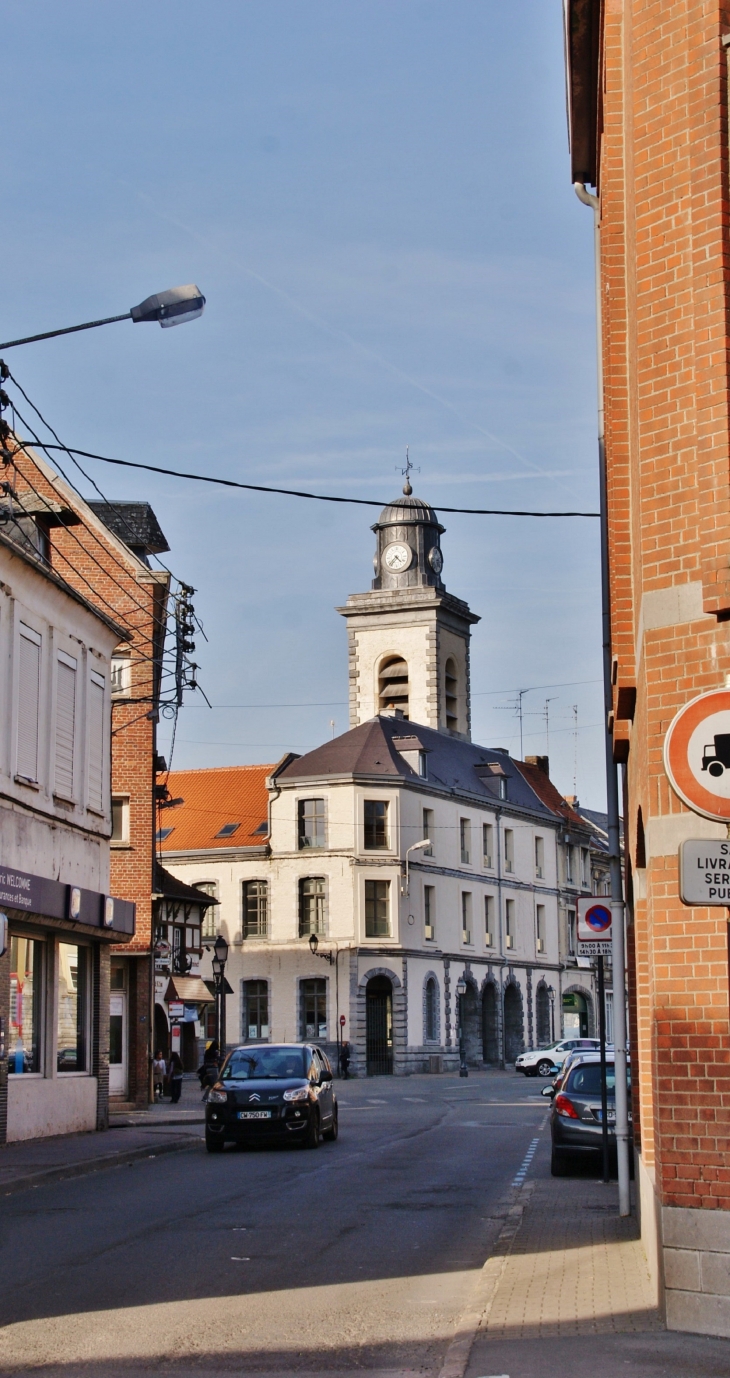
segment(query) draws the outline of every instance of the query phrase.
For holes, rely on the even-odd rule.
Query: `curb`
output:
[[[121,1166],[142,1159],[154,1158],[164,1154],[182,1151],[197,1146],[198,1140],[188,1136],[184,1139],[176,1139],[169,1143],[158,1144],[112,1154],[105,1157],[89,1159],[55,1168],[45,1169],[19,1177],[5,1183],[0,1182],[0,1195],[5,1197],[27,1189],[36,1188],[52,1182],[84,1176]]]
[[[193,1119],[185,1119],[181,1118],[149,1121],[128,1119],[110,1118],[109,1127],[115,1129],[138,1128],[157,1129],[172,1125],[176,1127],[191,1125],[205,1125],[205,1116]]]

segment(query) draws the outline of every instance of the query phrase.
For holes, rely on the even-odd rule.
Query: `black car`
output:
[[[601,1071],[599,1057],[584,1057],[569,1069],[566,1076],[557,1081],[551,1111],[551,1135],[552,1139],[551,1172],[553,1176],[566,1176],[572,1162],[588,1153],[601,1153],[602,1141]],[[615,1127],[615,1063],[607,1059],[606,1068],[608,1133],[610,1150],[614,1155],[616,1150]]]
[[[334,1142],[338,1136],[338,1110],[331,1067],[324,1052],[315,1045],[284,1044],[280,1045],[245,1045],[230,1051],[223,1064],[218,1079],[207,1094],[205,1145],[209,1152],[221,1152],[227,1142],[249,1145],[284,1141],[297,1142],[309,1148],[317,1148],[321,1137]]]

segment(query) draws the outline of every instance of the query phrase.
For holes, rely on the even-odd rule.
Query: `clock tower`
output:
[[[446,592],[442,578],[443,560],[440,539],[444,531],[433,508],[413,495],[407,478],[401,495],[384,508],[373,528],[377,542],[371,591],[350,596],[340,611],[347,621],[349,650],[350,728],[379,714],[401,714],[406,718],[463,739],[470,740],[469,628],[480,620],[462,600]]]

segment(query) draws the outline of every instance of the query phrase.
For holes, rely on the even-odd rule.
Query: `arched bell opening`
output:
[[[392,714],[399,709],[405,719],[409,718],[409,678],[408,665],[402,657],[394,655],[386,658],[381,662],[378,679],[378,691],[379,713]]]

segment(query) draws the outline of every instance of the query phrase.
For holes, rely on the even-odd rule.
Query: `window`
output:
[[[435,940],[435,888],[432,886],[424,886],[424,936],[426,940]]]
[[[485,823],[482,828],[483,856],[483,864],[485,869],[492,869],[493,865],[493,837],[494,829],[492,824]]]
[[[322,848],[326,846],[325,807],[325,801],[322,797],[315,799],[304,799],[298,801],[298,844],[300,849]]]
[[[429,977],[426,983],[424,995],[424,1007],[425,1041],[438,1042],[438,988],[435,978]]]
[[[300,987],[301,1015],[301,1038],[306,1039],[327,1039],[327,981],[323,978],[301,980]]]
[[[121,653],[115,653],[111,658],[110,675],[111,693],[113,697],[129,696],[131,692],[131,658],[129,654]]]
[[[458,730],[458,690],[457,669],[454,659],[450,657],[446,660],[445,671],[445,701],[446,723],[447,730],[455,732]]]
[[[124,991],[126,988],[126,964],[112,959],[110,967],[110,991]]]
[[[484,902],[485,932],[485,946],[490,947],[494,946],[494,935],[495,931],[494,920],[494,907],[495,903],[493,895],[485,895]]]
[[[37,782],[38,776],[41,637],[32,629],[21,622],[19,641],[19,679],[17,745],[17,774],[26,780]]]
[[[364,805],[364,849],[369,850],[379,850],[388,848],[388,802],[378,800],[365,800]]]
[[[129,843],[129,796],[113,796],[111,801],[112,815],[112,824],[111,841],[112,845],[124,845]]]
[[[57,1072],[87,1072],[88,979],[89,975],[89,948],[63,943],[58,944]]]
[[[263,980],[252,980],[243,982],[243,1028],[242,1033],[244,1042],[249,1041],[265,1041],[269,1038],[268,987],[267,982]]]
[[[55,793],[67,799],[73,798],[74,786],[75,731],[76,717],[76,686],[77,664],[75,659],[59,650],[57,660],[55,762],[54,787]]]
[[[434,821],[434,812],[430,809],[424,808],[422,812],[422,839],[428,839],[433,841]],[[423,856],[433,856],[433,846],[423,850]]]
[[[567,910],[568,933],[568,953],[571,957],[576,955],[576,910],[571,908]]]
[[[389,917],[389,897],[390,881],[365,880],[365,922],[366,938],[388,937],[390,932]]]
[[[464,864],[470,864],[471,832],[471,824],[469,819],[460,818],[460,850],[461,862]]]
[[[590,876],[589,853],[588,848],[581,848],[581,887],[585,889],[590,889]]]
[[[578,848],[570,845],[566,847],[566,882],[571,885],[576,882],[578,873],[577,864]]]
[[[13,935],[10,940],[10,1008],[8,1054],[8,1070],[10,1074],[38,1073],[40,1069],[40,1048],[42,1005],[42,976],[43,944],[34,940]]]
[[[324,877],[309,877],[299,880],[299,936],[303,937],[313,933],[320,935],[325,934],[325,918],[326,884]]]
[[[499,798],[502,800],[506,800],[508,796],[508,782],[506,776],[499,776],[498,785]]]
[[[90,676],[88,714],[89,748],[88,801],[89,808],[101,814],[104,810],[104,715],[105,679],[93,670]]]
[[[163,842],[171,835],[174,830],[173,826],[161,828],[157,831],[156,836],[157,842]]]
[[[409,677],[407,663],[399,656],[390,656],[381,663],[378,679],[379,713],[392,715],[396,710],[400,710],[405,719],[409,719]]]
[[[239,822],[230,822],[223,825],[215,835],[218,838],[227,838],[232,837],[241,826]]]
[[[213,939],[217,934],[217,906],[213,905],[207,907],[202,916],[202,939]],[[212,897],[217,899],[217,883],[213,881],[207,882],[193,882],[195,888]]]
[[[509,873],[514,872],[514,831],[511,829],[505,829],[504,834],[504,857],[505,871]]]
[[[462,942],[465,944],[471,944],[472,895],[468,892],[462,892],[461,900],[462,916]]]
[[[507,899],[505,902],[505,948],[510,949],[514,948],[515,932],[515,903],[514,899]]]
[[[539,903],[536,907],[536,947],[538,953],[545,953],[545,948],[546,929],[545,922],[545,906]]]
[[[544,840],[542,836],[536,836],[534,840],[535,856],[535,869],[536,877],[541,879],[544,878]]]
[[[256,880],[248,882],[244,882],[242,886],[242,929],[244,938],[255,937],[266,937],[268,933],[268,885],[266,881]]]

